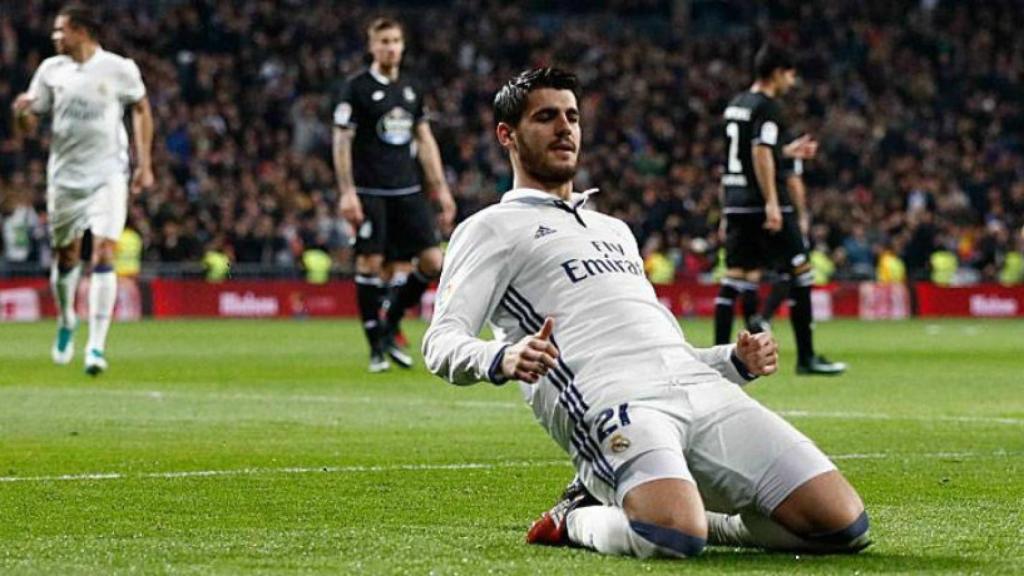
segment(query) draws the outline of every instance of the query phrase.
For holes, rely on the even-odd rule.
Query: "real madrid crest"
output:
[[[372,93],[371,97],[373,101],[377,102],[383,100],[385,96],[385,94],[383,90],[377,90]]]
[[[619,454],[628,449],[631,445],[630,440],[621,434],[616,434],[611,439],[609,445],[613,453]]]
[[[406,101],[411,103],[416,99],[416,93],[411,87],[407,86],[403,89],[403,94]]]

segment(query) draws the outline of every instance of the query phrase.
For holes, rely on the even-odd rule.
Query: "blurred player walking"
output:
[[[89,8],[74,3],[63,8],[55,19],[52,36],[58,54],[43,61],[36,71],[27,92],[19,95],[13,105],[17,125],[24,131],[35,131],[38,115],[51,115],[52,129],[48,167],[47,204],[50,230],[56,258],[51,270],[51,286],[58,309],[58,332],[51,351],[54,363],[67,365],[74,356],[73,336],[76,326],[75,295],[81,271],[80,260],[82,237],[86,229],[92,232],[92,269],[89,287],[89,333],[85,353],[85,372],[95,376],[108,368],[105,346],[117,292],[117,281],[113,266],[116,242],[125,227],[129,184],[129,141],[123,120],[125,107],[131,108],[136,167],[130,181],[132,194],[153,184],[151,157],[153,122],[141,75],[134,61],[104,50],[99,43],[100,22]]]

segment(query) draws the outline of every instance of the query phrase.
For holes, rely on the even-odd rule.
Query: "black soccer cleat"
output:
[[[386,356],[381,352],[375,351],[371,353],[370,360],[368,367],[368,371],[371,373],[379,373],[384,372],[390,369],[390,364]]]
[[[401,333],[397,331],[393,328],[389,326],[385,328],[385,332],[382,344],[383,351],[399,366],[404,369],[408,369],[412,367],[414,362],[413,357],[405,350],[403,345],[398,342],[398,337]]]
[[[833,376],[843,374],[847,369],[847,364],[842,362],[831,362],[822,355],[815,355],[809,361],[797,363],[796,370],[797,375],[826,375]]]
[[[400,347],[394,342],[385,344],[385,350],[388,356],[401,368],[408,369],[412,367],[414,362],[412,356]]]

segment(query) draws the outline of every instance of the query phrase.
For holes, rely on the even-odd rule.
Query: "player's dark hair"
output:
[[[514,126],[520,121],[526,107],[527,98],[530,92],[543,88],[550,88],[558,90],[570,90],[579,100],[579,81],[575,75],[562,69],[550,67],[545,67],[524,71],[508,82],[499,90],[495,97],[493,107],[496,122],[501,122]]]
[[[758,51],[755,56],[754,63],[754,69],[757,80],[768,80],[776,70],[790,70],[796,67],[794,57],[790,51],[780,46],[773,44],[764,44]]]
[[[70,24],[78,28],[85,30],[89,37],[95,40],[99,38],[100,28],[99,18],[94,10],[86,5],[77,2],[65,5],[58,13],[58,16],[64,16]]]
[[[371,22],[367,27],[366,31],[368,40],[375,33],[389,29],[398,29],[404,36],[404,30],[402,24],[397,20],[387,17],[378,17]]]

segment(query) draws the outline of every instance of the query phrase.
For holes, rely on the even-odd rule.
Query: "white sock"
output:
[[[104,350],[106,338],[112,318],[117,292],[117,277],[113,270],[95,272],[91,273],[89,292],[89,334],[88,349]]]
[[[667,549],[657,546],[640,536],[631,528],[629,520],[622,508],[610,506],[590,506],[577,509],[569,513],[567,519],[567,528],[570,541],[604,554],[615,555],[631,555],[640,558],[648,558],[656,556],[669,557],[682,557],[682,555]]]
[[[81,266],[77,265],[67,272],[61,273],[56,262],[51,265],[50,281],[51,289],[57,308],[57,319],[59,327],[73,329],[77,323],[75,308],[75,298],[80,276]]]

